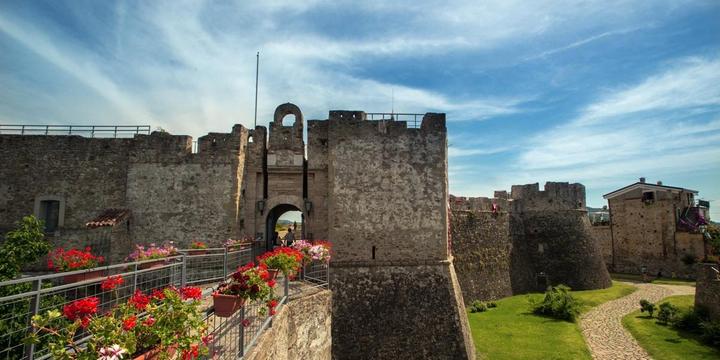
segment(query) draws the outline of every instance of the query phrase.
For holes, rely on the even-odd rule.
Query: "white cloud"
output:
[[[609,91],[584,108],[576,118],[555,128],[542,131],[533,138],[519,155],[512,169],[507,169],[505,176],[513,179],[513,183],[544,181],[559,181],[580,182],[590,189],[603,189],[608,191],[628,184],[643,175],[651,179],[694,181],[695,176],[720,176],[720,90],[720,57],[683,59],[670,66],[670,70],[651,76],[635,85]],[[715,188],[699,189],[702,196],[714,198],[720,195]],[[587,199],[598,205],[599,198]],[[673,183],[677,186],[689,186],[683,183]]]

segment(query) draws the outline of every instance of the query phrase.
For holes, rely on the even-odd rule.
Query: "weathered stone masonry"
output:
[[[549,284],[565,284],[574,289],[596,289],[611,286],[611,280],[603,262],[601,249],[592,236],[585,208],[585,190],[581,184],[547,183],[543,192],[537,184],[512,186],[510,199],[505,191],[496,192],[495,198],[451,198],[452,214],[451,227],[455,262],[464,296],[467,301],[476,299],[489,300],[526,292],[543,290]]]

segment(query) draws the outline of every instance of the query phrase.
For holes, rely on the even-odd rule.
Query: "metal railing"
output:
[[[370,120],[395,121],[403,121],[407,123],[407,128],[420,128],[423,118],[425,114],[407,113],[366,113],[367,119]]]
[[[78,299],[94,296],[99,298],[98,313],[102,313],[116,305],[127,301],[137,288],[146,293],[172,286],[198,285],[218,282],[231,274],[240,266],[249,262],[255,257],[251,246],[239,249],[217,248],[206,249],[204,253],[193,250],[179,250],[180,255],[158,260],[152,260],[112,265],[90,269],[23,278],[0,282],[0,294],[11,294],[0,297],[0,342],[0,359],[46,359],[50,357],[45,346],[47,335],[41,336],[39,344],[24,344],[23,340],[32,330],[30,323],[32,316],[54,309],[62,310],[63,306]],[[231,318],[217,318],[211,305],[207,308],[205,320],[213,339],[209,346],[216,359],[240,358],[253,346],[260,335],[272,323],[272,315],[260,315],[260,309],[264,304],[250,302]],[[303,269],[297,281],[284,278],[277,283],[283,287],[275,286],[279,301],[278,309],[287,302],[292,290],[293,294],[328,286],[329,268],[327,264],[310,264]],[[112,292],[102,291],[100,284],[110,276],[121,275],[125,281]],[[206,288],[203,292],[204,297],[210,296],[214,288]],[[70,282],[72,276],[81,276],[80,281]]]
[[[97,137],[108,138],[131,137],[137,134],[150,134],[151,128],[149,125],[52,125],[24,125],[0,124],[0,134],[19,135],[75,135],[89,137],[93,138]]]

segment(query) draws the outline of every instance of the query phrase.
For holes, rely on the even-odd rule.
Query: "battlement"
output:
[[[362,131],[366,130],[378,132],[385,134],[396,134],[410,131],[415,132],[419,130],[422,132],[437,132],[446,133],[446,122],[444,113],[408,114],[391,114],[369,113],[369,115],[385,115],[390,117],[381,116],[377,121],[373,116],[368,121],[368,113],[361,111],[334,110],[329,112],[328,121],[339,126],[347,128],[349,126],[355,127]],[[404,115],[410,115],[406,120],[401,120]],[[421,120],[418,128],[418,116]]]
[[[497,213],[505,212],[506,213],[511,210],[511,204],[512,200],[507,199],[507,192],[503,191],[496,191],[496,196],[492,198],[484,197],[458,197],[451,195],[449,198],[451,210],[456,211],[490,212]],[[503,198],[502,194],[506,195]]]
[[[513,202],[515,210],[520,212],[525,211],[573,210],[586,210],[585,203],[585,188],[582,184],[576,183],[571,184],[566,182],[547,182],[544,187],[544,190],[539,190],[539,183],[511,186],[511,198]]]

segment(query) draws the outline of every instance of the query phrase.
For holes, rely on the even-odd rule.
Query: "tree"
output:
[[[17,223],[17,228],[7,233],[5,237],[5,241],[0,249],[0,277],[0,281],[10,280],[16,278],[20,273],[22,265],[35,262],[50,251],[51,246],[44,236],[43,229],[44,225],[42,221],[31,215],[25,217]]]

